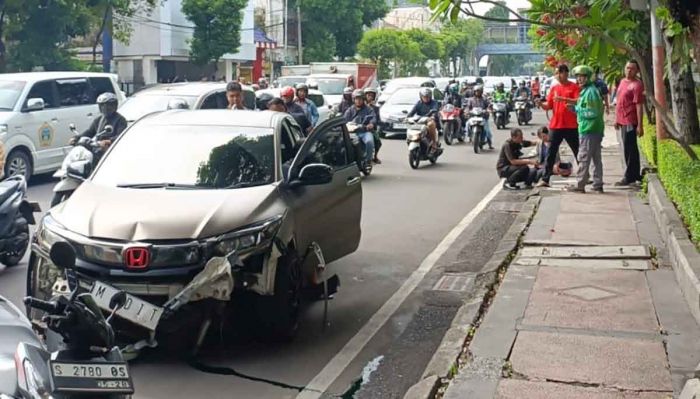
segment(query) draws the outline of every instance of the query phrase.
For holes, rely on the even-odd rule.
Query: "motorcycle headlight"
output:
[[[54,243],[66,240],[61,236],[54,231],[61,226],[48,213],[42,220],[35,234],[37,242],[41,248],[48,252],[49,252]]]
[[[243,252],[247,252],[259,248],[263,248],[268,246],[277,233],[284,218],[282,214],[277,216],[231,232],[218,237],[214,240],[213,247],[213,256],[225,256],[234,251]]]

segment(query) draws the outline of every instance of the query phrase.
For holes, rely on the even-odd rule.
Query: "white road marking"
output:
[[[430,254],[424,259],[420,265],[409,277],[404,283],[382,306],[356,334],[346,344],[307,385],[305,390],[296,395],[296,399],[318,399],[342,373],[373,337],[384,325],[433,267],[444,253],[449,249],[459,236],[473,221],[476,217],[501,190],[503,182],[499,181],[485,197],[450,231]]]

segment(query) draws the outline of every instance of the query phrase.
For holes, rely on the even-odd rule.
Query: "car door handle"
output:
[[[346,183],[346,186],[352,186],[357,184],[360,183],[361,179],[359,176],[355,176],[357,177],[349,178],[348,179]]]

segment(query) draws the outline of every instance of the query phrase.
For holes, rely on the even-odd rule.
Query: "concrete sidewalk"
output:
[[[635,190],[614,188],[612,183],[622,178],[622,161],[615,131],[609,129],[604,142],[605,194],[578,194],[562,192],[560,188],[574,180],[552,182],[552,188],[540,192],[543,200],[524,239],[524,245],[510,266],[493,302],[469,347],[469,359],[448,387],[443,397],[447,399],[468,398],[677,398],[687,378],[692,378],[700,357],[700,331],[686,304],[668,262],[666,251],[650,209]]]

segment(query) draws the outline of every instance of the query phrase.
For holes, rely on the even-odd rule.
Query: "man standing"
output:
[[[242,91],[242,87],[240,83],[234,82],[229,82],[226,87],[226,95],[228,103],[227,108],[231,110],[248,110],[243,103]]]
[[[639,66],[635,60],[630,60],[625,67],[625,78],[621,80],[616,90],[616,118],[615,127],[620,130],[623,142],[623,148],[626,167],[623,179],[615,183],[615,186],[626,186],[641,181],[640,164],[640,157],[637,145],[637,137],[642,137],[644,133],[642,120],[643,114],[644,90],[641,81],[636,78],[639,71]]]
[[[566,191],[573,192],[585,193],[585,186],[589,178],[589,168],[593,163],[593,191],[597,193],[603,193],[603,169],[601,148],[604,131],[604,107],[601,95],[593,80],[593,70],[589,66],[581,65],[574,68],[573,72],[581,89],[580,95],[577,100],[571,99],[564,100],[571,104],[575,104],[575,110],[577,114],[580,138],[580,149],[578,153],[578,159],[577,185],[566,186]]]
[[[538,187],[548,187],[558,152],[562,141],[566,140],[575,157],[578,157],[579,144],[577,116],[573,110],[573,105],[568,104],[564,99],[569,99],[574,100],[578,98],[580,89],[578,85],[568,80],[569,73],[569,69],[567,65],[562,64],[557,67],[557,77],[559,84],[551,88],[548,93],[546,102],[541,103],[541,107],[546,110],[553,110],[553,115],[550,121],[549,127],[551,135],[551,146],[549,150],[545,167],[545,173],[542,180],[538,183]]]
[[[532,93],[533,99],[539,99],[540,97],[540,84],[539,77],[535,77],[534,81],[532,81],[531,86]]]
[[[532,146],[533,143],[524,139],[522,130],[515,128],[511,130],[510,137],[503,145],[500,152],[497,164],[497,170],[498,176],[505,179],[503,186],[504,189],[515,190],[519,189],[518,182],[524,182],[526,188],[530,188],[532,183],[531,178],[534,177],[530,172],[530,165],[537,167],[538,163],[536,159],[519,159],[522,155],[521,148]]]

